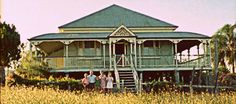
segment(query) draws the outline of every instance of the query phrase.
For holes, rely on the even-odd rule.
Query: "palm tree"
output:
[[[220,65],[220,66],[225,68],[227,66],[225,65],[230,66],[231,66],[231,69],[234,74],[235,72],[235,68],[234,61],[236,61],[235,58],[236,55],[235,42],[236,37],[234,36],[235,32],[234,34],[234,29],[236,29],[236,24],[233,25],[227,24],[224,26],[215,33],[212,38],[211,45],[212,43],[211,48],[213,50],[215,50],[214,44],[215,40],[218,40],[218,56],[219,56],[218,58],[219,62],[218,60],[218,65]],[[212,51],[212,60],[214,63],[214,51]]]

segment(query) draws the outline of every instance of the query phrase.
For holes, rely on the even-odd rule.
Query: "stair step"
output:
[[[120,76],[120,79],[134,79],[132,75],[132,77],[126,77]]]
[[[132,80],[124,80],[124,83],[130,82],[134,82],[134,80],[130,79]],[[120,83],[122,83],[122,79],[121,78]]]
[[[135,82],[124,82],[124,84],[135,84]],[[123,82],[119,83],[122,84],[122,83]]]
[[[119,68],[118,71],[120,80],[120,84],[122,88],[123,87],[127,90],[125,91],[136,92],[136,87],[134,78],[132,70],[127,68]],[[124,82],[122,87],[122,79]],[[124,69],[126,70],[121,70]]]
[[[125,79],[127,80],[121,79],[120,78],[120,82],[122,82],[122,80],[124,80],[124,82],[134,82],[134,80],[132,79]]]
[[[134,88],[126,88],[126,90],[137,90]]]
[[[123,73],[125,74],[128,73],[126,74],[130,73],[128,74],[133,74],[132,71],[121,71],[118,73],[123,74]]]
[[[131,74],[120,74],[120,76],[134,76]]]
[[[124,87],[135,87],[135,85],[131,84],[133,85],[124,85]]]

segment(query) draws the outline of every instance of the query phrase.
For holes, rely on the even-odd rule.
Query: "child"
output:
[[[100,81],[99,77],[96,77],[95,85],[95,89],[96,91],[100,90]]]
[[[87,76],[89,75],[86,73],[84,75],[84,78],[82,79],[82,83],[85,90],[87,90],[87,86],[89,85],[89,81]]]
[[[100,83],[101,91],[99,92],[105,92],[106,84],[106,76],[101,70],[100,72],[100,77],[99,75]]]
[[[108,73],[108,77],[106,78],[107,82],[107,86],[108,92],[112,92],[111,91],[113,87],[113,80],[114,80],[110,72]]]

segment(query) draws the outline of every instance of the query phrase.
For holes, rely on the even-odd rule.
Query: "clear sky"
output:
[[[156,18],[173,24],[179,26],[178,31],[187,31],[201,33],[210,36],[218,30],[221,27],[225,24],[232,24],[236,23],[236,0],[3,0],[3,20],[8,23],[16,25],[18,31],[21,35],[21,42],[27,42],[27,39],[37,35],[54,32],[58,32],[58,26],[65,24],[74,20],[80,18],[104,8],[109,6],[113,4],[116,4],[121,6]]]

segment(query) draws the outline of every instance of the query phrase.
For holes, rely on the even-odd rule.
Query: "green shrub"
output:
[[[148,91],[149,90],[153,90],[155,92],[166,90],[164,91],[170,91],[174,89],[175,89],[175,83],[166,81],[167,82],[156,81],[158,80],[154,80],[150,82],[147,82],[143,87],[144,90]]]
[[[46,62],[44,62],[42,58],[41,59],[39,58],[33,57],[35,53],[35,51],[33,51],[25,50],[25,49],[24,45],[21,50],[22,50],[21,55],[21,57],[19,61],[19,64],[17,64],[16,71],[16,73],[24,78],[29,78],[38,77],[47,78],[49,75],[49,68]],[[41,57],[42,55],[43,56],[44,55],[43,52],[36,52],[39,53]]]
[[[8,81],[7,79],[8,86],[14,86],[18,85],[23,86],[31,86],[41,88],[48,87],[57,89],[58,88],[64,90],[82,90],[83,88],[81,81],[79,80],[74,79],[65,77],[63,78],[58,79],[58,78],[49,77],[49,79],[37,77],[31,78],[24,78],[18,75],[13,73],[14,74],[9,74],[10,76]]]
[[[225,74],[221,76],[221,78],[220,82],[224,85],[228,85],[233,86],[231,85],[236,85],[236,73],[227,73],[229,74]]]

